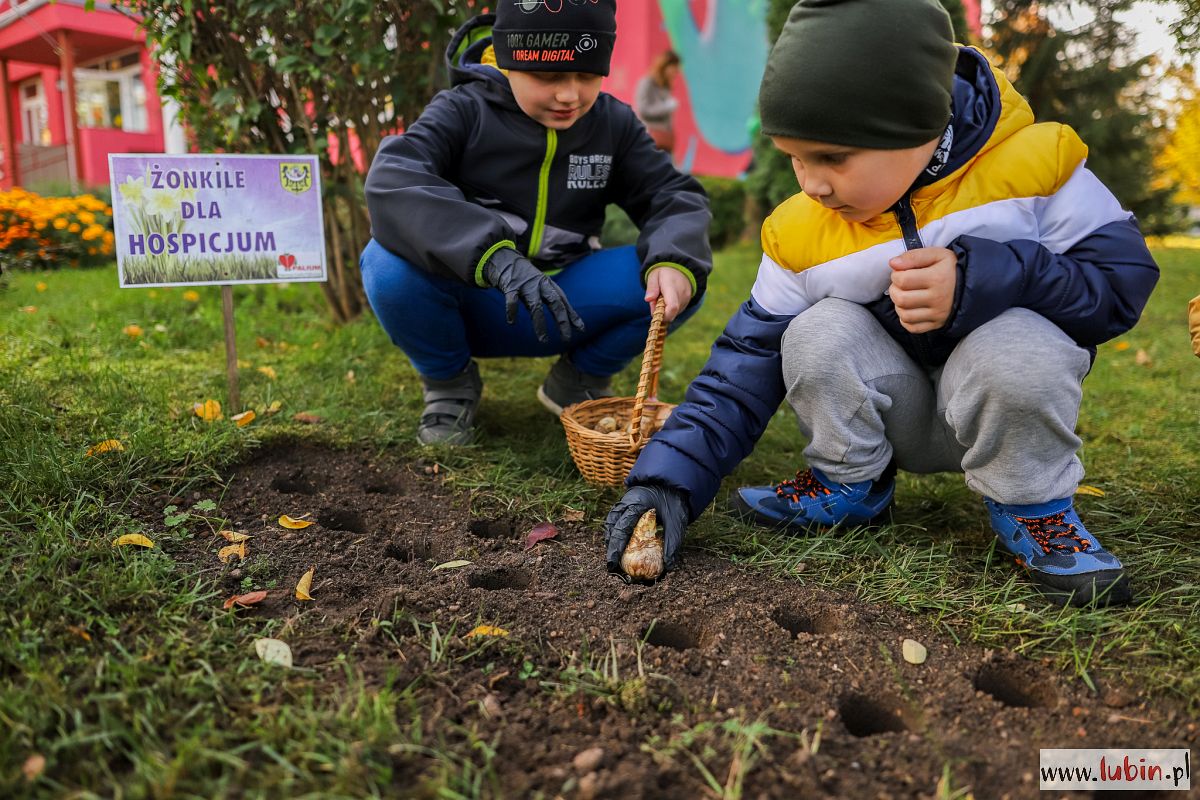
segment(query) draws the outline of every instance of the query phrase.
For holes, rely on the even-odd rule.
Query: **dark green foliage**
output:
[[[709,227],[710,243],[715,251],[736,242],[747,228],[745,207],[746,203],[746,190],[744,182],[738,179],[703,176],[696,176],[708,194],[713,218]],[[610,205],[607,210],[606,220],[601,236],[603,247],[615,247],[636,244],[639,233],[638,228],[618,206]]]

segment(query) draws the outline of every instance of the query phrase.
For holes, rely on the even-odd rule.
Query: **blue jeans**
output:
[[[473,357],[539,357],[568,354],[579,371],[596,376],[613,376],[644,351],[650,315],[640,278],[642,267],[633,246],[598,251],[573,263],[552,277],[584,322],[585,332],[575,332],[567,343],[561,340],[552,318],[547,317],[548,343],[537,340],[528,311],[520,306],[514,325],[507,324],[504,294],[493,288],[481,288],[431,273],[402,259],[372,240],[361,254],[360,265],[364,287],[372,309],[393,342],[403,350],[422,377],[443,381],[463,373]],[[701,307],[698,301],[673,320],[670,330],[677,328]]]

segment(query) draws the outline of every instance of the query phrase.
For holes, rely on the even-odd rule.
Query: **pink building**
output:
[[[117,152],[163,152],[168,139],[179,130],[165,117],[156,88],[157,71],[135,20],[99,0],[89,12],[83,0],[0,0],[0,117],[0,188],[33,187],[46,182],[92,186],[108,183],[107,154]]]

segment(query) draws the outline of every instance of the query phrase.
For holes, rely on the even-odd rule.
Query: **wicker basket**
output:
[[[664,322],[665,302],[660,296],[652,316],[635,397],[607,398],[586,401],[567,407],[561,417],[571,455],[582,475],[590,483],[605,486],[620,486],[632,468],[644,444],[669,416],[676,406],[656,400],[658,377],[666,331]],[[618,433],[602,433],[593,429],[604,416],[631,420],[631,426]]]

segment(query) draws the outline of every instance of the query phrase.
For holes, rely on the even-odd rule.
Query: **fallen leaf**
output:
[[[150,539],[141,534],[124,534],[113,540],[112,545],[113,547],[130,545],[134,545],[146,548],[153,548],[154,544]]]
[[[557,527],[547,521],[534,526],[526,537],[524,550],[528,550],[541,541],[557,537],[558,533]]]
[[[1143,349],[1139,349],[1135,356],[1135,363],[1140,366],[1152,366],[1152,360],[1148,353]]]
[[[227,599],[223,604],[223,608],[227,610],[236,605],[243,607],[248,607],[262,602],[267,596],[268,592],[265,589],[233,596]]]
[[[295,598],[298,600],[307,601],[313,599],[309,593],[311,589],[315,568],[311,568],[304,573],[298,582],[295,589]]]
[[[1122,351],[1126,350],[1130,348],[1130,343],[1126,341],[1123,341],[1116,343],[1115,348],[1118,351]]]
[[[924,663],[927,657],[927,650],[922,644],[912,639],[904,639],[902,643],[902,654],[905,661],[909,663],[918,665]]]
[[[250,362],[242,359],[237,359],[236,363],[237,369],[247,369],[251,366]]]
[[[346,373],[345,380],[349,383],[355,383],[356,379],[355,370],[350,370]]]
[[[1096,487],[1088,485],[1079,485],[1076,490],[1075,494],[1099,497],[1105,496],[1105,492],[1102,490]]]
[[[575,522],[584,520],[586,516],[586,512],[584,510],[580,510],[567,507],[564,512],[563,517],[564,521],[571,522]]]
[[[1006,609],[1011,612],[1022,612],[1026,610],[1025,604],[1017,602],[1018,603],[1011,603],[1006,605]]]
[[[115,439],[109,439],[98,443],[89,448],[86,453],[86,457],[114,451],[121,452],[125,449],[120,441]]]
[[[169,330],[166,325],[161,323],[158,323],[154,325],[154,330],[159,333],[165,333]]]
[[[200,296],[198,292],[194,290],[188,290],[182,293],[182,298],[185,300],[191,302],[197,302],[200,300]]]
[[[509,632],[502,628],[486,625],[478,625],[466,634],[464,638],[470,638],[479,636],[498,637],[508,636]]]
[[[230,544],[219,549],[218,558],[224,563],[229,563],[234,556],[237,556],[239,560],[244,560],[246,556],[246,545],[244,541],[236,544]]]
[[[278,400],[274,401],[266,408],[264,413],[267,415],[272,415],[279,412],[282,406],[282,402]]]
[[[220,531],[220,535],[228,541],[232,543],[239,543],[244,542],[252,538],[250,535],[238,532],[228,530]]]
[[[318,424],[324,421],[323,417],[307,412],[299,412],[293,416],[292,419],[297,422],[304,424]]]
[[[235,422],[238,427],[244,427],[250,424],[256,418],[256,414],[254,410],[249,410],[232,416],[231,419]]]
[[[271,346],[271,341],[261,336],[257,336],[256,339],[256,345],[260,348],[266,348]]]
[[[432,568],[433,571],[445,569],[456,569],[470,565],[473,562],[466,560],[455,560],[439,564]]]
[[[278,521],[281,526],[285,528],[294,530],[303,529],[315,524],[314,521],[298,518],[294,518],[285,514],[280,516]]]
[[[211,422],[222,418],[221,407],[220,402],[210,399],[200,403],[193,404],[193,410],[196,416],[207,422]]]
[[[70,625],[72,626],[67,626],[67,630],[85,641],[90,642],[92,638],[89,632],[80,626]]]
[[[23,765],[22,770],[26,782],[31,783],[41,776],[45,769],[46,764],[46,760],[44,756],[40,754],[33,754],[27,758]]]
[[[38,308],[32,305],[28,305],[20,308],[21,311],[28,314],[33,314],[37,312]]]
[[[44,282],[39,281],[35,284],[35,288],[39,293],[47,291],[48,285]]]
[[[281,640],[270,638],[255,639],[255,649],[260,659],[266,663],[278,665],[287,668],[292,668],[292,652],[289,645]]]
[[[257,372],[265,376],[271,380],[275,380],[277,377],[277,373],[272,367],[263,365],[257,368]]]
[[[126,325],[122,330],[123,333],[132,338],[137,338],[142,336],[144,332],[140,326],[135,324]]]

